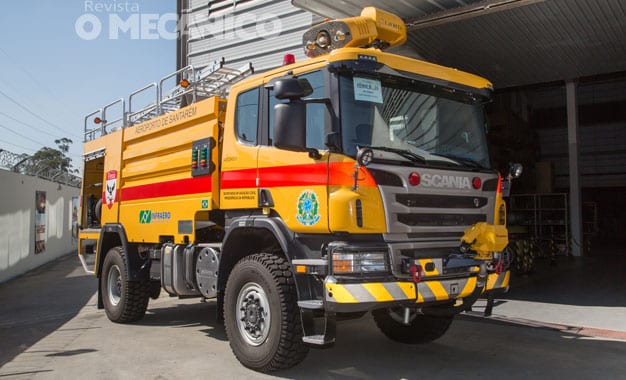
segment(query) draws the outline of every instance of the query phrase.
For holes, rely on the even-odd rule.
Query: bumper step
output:
[[[311,335],[309,336],[303,336],[303,342],[309,344],[322,347],[327,346],[329,346],[335,343],[335,338],[329,339],[324,335]]]
[[[323,301],[321,300],[305,300],[303,301],[298,301],[298,305],[301,309],[314,310],[320,310],[324,309]]]

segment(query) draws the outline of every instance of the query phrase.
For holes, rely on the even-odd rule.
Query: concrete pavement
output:
[[[555,378],[587,379],[601,376],[605,378],[623,378],[626,371],[626,341],[591,337],[604,335],[587,333],[579,327],[599,326],[601,331],[626,332],[619,320],[602,320],[614,314],[624,315],[626,304],[622,299],[564,295],[555,302],[544,299],[552,292],[561,296],[559,285],[572,292],[565,283],[544,275],[519,279],[513,289],[494,309],[494,317],[489,319],[467,315],[459,317],[445,336],[432,344],[416,346],[401,345],[387,340],[377,329],[369,316],[353,321],[339,322],[337,345],[327,350],[311,350],[306,360],[298,367],[269,375],[256,373],[241,366],[231,353],[222,325],[215,321],[215,303],[164,297],[151,302],[146,317],[137,324],[121,325],[109,322],[104,312],[96,309],[96,279],[83,273],[76,256],[68,256],[25,276],[0,286],[0,379],[166,379],[229,378],[263,379],[274,378],[320,379],[417,379],[425,376],[441,379],[472,378]],[[607,280],[607,287],[599,294],[618,296],[625,285]],[[559,277],[577,280],[572,268],[558,262]],[[606,273],[606,266],[593,260],[593,266]],[[596,271],[584,263],[583,272]],[[557,281],[550,286],[536,281]],[[572,307],[582,311],[572,313]],[[598,278],[596,284],[606,281]],[[532,291],[537,286],[540,293]]]

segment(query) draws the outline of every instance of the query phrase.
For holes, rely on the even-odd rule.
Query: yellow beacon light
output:
[[[360,16],[349,18],[324,22],[309,29],[303,34],[303,42],[306,56],[314,57],[326,54],[333,50],[345,47],[372,47],[383,49],[403,44],[406,40],[406,27],[402,19],[395,15],[373,7],[368,7],[363,9]]]

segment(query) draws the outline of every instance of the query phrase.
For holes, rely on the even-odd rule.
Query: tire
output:
[[[108,318],[112,321],[118,323],[125,323],[134,322],[142,319],[146,311],[150,294],[150,283],[147,281],[140,282],[128,281],[127,261],[124,250],[120,247],[114,247],[108,251],[104,261],[102,273],[100,280],[100,288],[105,310]]]
[[[383,334],[393,341],[408,344],[419,344],[431,342],[443,336],[450,326],[454,317],[438,317],[422,315],[414,313],[411,315],[409,325],[405,325],[401,322],[402,318],[402,308],[389,308],[372,311],[372,313],[376,324]]]
[[[97,221],[97,224],[100,225],[102,224],[101,216],[102,212],[102,206],[103,202],[102,199],[99,199],[95,206],[94,210],[94,214]]]
[[[308,347],[302,342],[302,328],[294,280],[289,264],[285,258],[272,254],[254,254],[240,260],[233,269],[227,281],[224,299],[224,322],[231,349],[239,361],[248,368],[263,372],[268,372],[292,367],[303,360],[308,352]]]

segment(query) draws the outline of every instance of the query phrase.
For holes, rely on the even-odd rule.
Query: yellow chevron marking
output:
[[[417,295],[416,303],[423,303],[424,301],[424,299],[422,295],[419,291],[416,291]]]
[[[509,285],[511,272],[507,270],[505,273],[505,277],[502,283],[502,287],[505,287]]]
[[[408,299],[415,299],[416,297],[416,288],[413,283],[403,282],[399,282],[397,283],[396,283],[402,290]]]
[[[394,299],[392,295],[387,291],[381,283],[366,283],[361,285],[378,301],[393,301]]]
[[[471,294],[475,289],[477,283],[477,279],[474,277],[470,278],[469,278],[465,286],[461,292],[458,296],[458,298],[462,298],[467,296]]]
[[[326,288],[329,293],[332,293],[332,297],[334,298],[337,303],[358,303],[358,301],[344,286],[336,284],[326,284]]]
[[[435,281],[428,281],[424,283],[430,288],[431,292],[435,295],[435,299],[438,300],[445,300],[449,298],[449,296],[447,292],[444,288],[441,282]]]
[[[488,275],[488,279],[486,289],[489,290],[493,289],[499,276],[498,274],[494,273]]]

